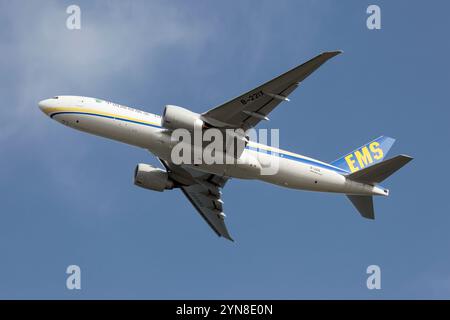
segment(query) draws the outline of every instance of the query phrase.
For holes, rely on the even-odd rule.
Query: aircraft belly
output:
[[[249,150],[245,150],[241,157],[233,164],[214,164],[210,165],[202,164],[192,166],[198,170],[218,175],[244,179],[257,179],[285,187],[295,189],[330,192],[339,192],[353,194],[371,194],[373,187],[346,181],[345,177],[336,172],[298,161],[279,157],[269,154],[261,153]],[[161,129],[109,118],[95,117],[85,115],[65,114],[67,115],[54,117],[60,122],[75,129],[122,142],[147,149],[156,156],[167,161],[171,161],[171,152],[173,145],[169,134]]]
[[[280,158],[278,171],[275,175],[260,176],[261,180],[289,188],[315,191],[332,192],[344,192],[345,182],[345,177],[331,170],[317,167],[316,166],[288,159]]]
[[[239,159],[232,160],[236,163],[214,164],[202,164],[194,165],[195,168],[202,171],[218,175],[242,179],[256,179],[260,176],[261,168],[260,164],[257,159],[253,157],[253,155],[248,152],[244,152]]]
[[[333,171],[289,159],[278,157],[270,154],[260,153],[246,149],[241,157],[233,164],[214,164],[210,165],[202,164],[192,166],[198,170],[218,175],[244,179],[257,179],[285,187],[295,189],[330,192],[345,192],[355,194],[371,193],[370,187],[365,187],[360,184],[347,183],[345,177]],[[84,115],[68,114],[54,118],[60,122],[75,129],[122,142],[147,149],[156,156],[167,161],[171,161],[171,152],[173,145],[169,134],[161,129],[114,119]]]
[[[66,115],[56,116],[55,119],[64,124],[78,130],[92,134],[115,140],[136,146],[148,149],[157,149],[159,144],[157,138],[161,129],[123,121],[104,117],[94,117],[90,115],[76,114],[64,114]],[[165,145],[163,149],[168,149]]]

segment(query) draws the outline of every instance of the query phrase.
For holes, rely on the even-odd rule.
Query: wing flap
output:
[[[230,235],[225,223],[225,215],[223,211],[223,202],[221,198],[221,190],[229,178],[212,174],[207,174],[191,168],[184,168],[164,160],[159,159],[166,168],[169,175],[178,185],[184,194],[200,215],[204,219],[217,235],[225,238],[229,240],[234,241]]]
[[[230,235],[224,221],[225,215],[221,210],[214,208],[213,201],[207,197],[202,195],[202,191],[193,189],[197,186],[190,186],[188,187],[181,187],[182,191],[198,212],[201,216],[204,219],[217,235],[225,238],[229,240],[234,241]]]

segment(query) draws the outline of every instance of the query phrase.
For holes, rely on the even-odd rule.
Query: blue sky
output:
[[[216,1],[76,1],[82,10],[81,30],[71,31],[65,28],[66,8],[73,1],[0,1],[0,93],[3,103],[0,109],[0,257],[0,298],[89,298],[186,299],[249,298],[263,299],[334,298],[450,298],[450,207],[448,199],[448,171],[442,171],[450,154],[448,143],[450,64],[448,60],[448,3],[444,1],[290,1],[237,1],[220,3]],[[152,155],[144,150],[74,131],[46,118],[37,107],[38,100],[60,94],[84,95],[102,98],[160,114],[165,104],[177,104],[201,113],[285,71],[325,50],[345,50],[306,80],[292,96],[291,102],[280,105],[273,113],[268,127],[280,128],[280,147],[329,162],[381,134],[397,138],[390,155],[405,153],[416,159],[384,183],[391,191],[391,197],[376,199],[376,221],[362,219],[344,196],[294,191],[254,181],[231,180],[224,190],[227,225],[236,240],[235,244],[216,237],[178,190],[156,193],[134,187],[131,179],[137,162],[157,163]],[[82,271],[82,290],[68,291],[65,286],[67,265],[78,264]],[[382,290],[366,289],[366,268],[373,263],[382,267]],[[367,5],[379,4],[382,16],[382,30],[371,31],[366,28]]]

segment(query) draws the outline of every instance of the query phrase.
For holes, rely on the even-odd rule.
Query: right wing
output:
[[[268,120],[267,116],[275,107],[283,101],[288,101],[288,96],[298,87],[299,83],[311,74],[329,59],[341,53],[341,51],[333,51],[320,54],[310,60],[271,80],[262,85],[251,90],[229,101],[202,114],[202,119],[213,126],[227,128],[240,128],[246,130],[255,126],[262,120]]]
[[[209,174],[192,169],[187,169],[164,160],[160,159],[161,163],[165,166],[169,174],[170,178],[178,183],[182,191],[198,212],[202,217],[214,231],[218,235],[234,242],[230,235],[225,224],[225,215],[223,212],[223,202],[221,199],[221,190],[229,178],[212,174]]]

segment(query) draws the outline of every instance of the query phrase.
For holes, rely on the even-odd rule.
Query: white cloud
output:
[[[143,72],[148,72],[157,64],[161,54],[169,48],[188,48],[193,52],[202,47],[204,39],[208,36],[208,29],[203,26],[201,20],[192,21],[169,2],[101,2],[81,4],[81,30],[67,30],[66,25],[66,6],[61,2],[56,1],[46,2],[23,2],[0,3],[0,17],[4,25],[0,40],[0,50],[2,54],[0,65],[2,72],[0,91],[2,96],[7,97],[8,105],[3,104],[0,108],[0,142],[17,135],[28,135],[43,127],[41,115],[36,103],[41,99],[57,94],[80,94],[97,91],[108,86],[108,81],[117,82],[124,73],[133,72],[136,77],[143,76]]]
[[[198,100],[197,108],[207,100],[221,100],[248,89],[247,85],[256,72],[269,67],[266,63],[271,53],[281,51],[292,56],[297,47],[308,47],[293,38],[287,38],[279,30],[289,31],[292,23],[285,23],[280,30],[277,25],[289,8],[268,2],[260,4],[256,9],[252,3],[244,3],[236,8],[216,8],[215,3],[209,6],[197,4],[194,9],[184,3],[148,1],[94,1],[78,2],[81,9],[81,30],[67,30],[66,25],[66,3],[59,1],[0,2],[0,48],[2,55],[0,62],[0,94],[9,103],[0,105],[0,145],[5,145],[14,151],[7,152],[10,161],[32,157],[34,167],[46,173],[47,177],[68,194],[73,191],[78,194],[91,192],[89,185],[80,189],[80,180],[86,181],[84,174],[92,174],[93,169],[86,167],[86,159],[92,160],[96,145],[45,118],[37,107],[37,101],[58,94],[88,95],[114,100],[111,96],[117,93],[111,88],[130,87],[129,81],[136,79],[146,86],[159,81],[160,86],[171,85],[171,75],[158,66],[168,52],[177,52],[193,61],[184,71],[192,96],[202,97],[203,101]],[[299,19],[301,28],[294,33],[306,43],[312,37],[311,26],[317,26],[320,20],[304,11],[295,14]],[[236,92],[226,92],[223,87],[236,85]],[[198,79],[203,76],[214,81],[199,84]],[[230,69],[239,72],[239,77],[227,74]],[[3,165],[1,169],[6,175],[11,166]],[[116,102],[128,104],[130,96]],[[9,159],[4,157],[1,161],[5,165]],[[166,61],[164,67],[170,67]],[[68,133],[59,136],[63,131]]]
[[[93,157],[95,144],[86,143],[79,134],[75,134],[46,118],[38,108],[37,101],[58,94],[91,95],[106,98],[112,90],[109,86],[127,86],[130,79],[140,78],[144,81],[162,76],[155,68],[167,50],[182,50],[184,54],[195,54],[202,49],[210,32],[202,20],[194,20],[169,2],[109,2],[105,1],[80,3],[81,11],[81,30],[67,30],[66,25],[66,5],[60,1],[40,1],[14,2],[0,2],[0,51],[2,55],[0,62],[0,92],[3,102],[0,106],[0,142],[2,153],[0,171],[4,177],[17,176],[18,170],[25,176],[18,179],[28,179],[21,169],[25,162],[30,170],[38,170],[53,184],[63,197],[76,193],[82,198],[97,191],[85,184],[86,176],[93,174],[93,169],[85,164]],[[89,205],[98,214],[110,211],[112,198],[98,203],[93,197]],[[58,136],[63,130],[67,130],[67,135]],[[40,181],[33,181],[33,186],[39,186]],[[83,208],[83,203],[75,204]]]

